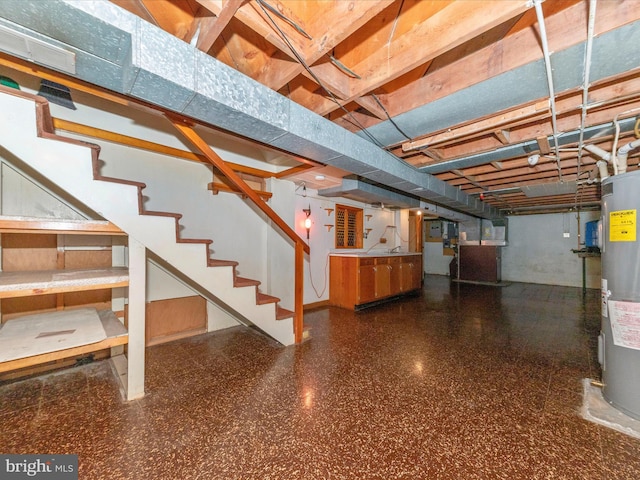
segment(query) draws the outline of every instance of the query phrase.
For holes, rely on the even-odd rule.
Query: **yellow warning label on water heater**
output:
[[[610,212],[609,217],[609,240],[612,242],[636,241],[636,209],[632,210],[623,210]]]

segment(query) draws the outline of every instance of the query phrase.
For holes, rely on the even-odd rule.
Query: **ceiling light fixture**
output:
[[[540,156],[539,154],[533,154],[535,155],[530,155],[527,160],[529,165],[531,166],[535,166],[538,163]]]

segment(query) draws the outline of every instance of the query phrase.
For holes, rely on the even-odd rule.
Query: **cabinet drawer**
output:
[[[369,258],[359,258],[359,264],[360,266],[364,266],[375,265],[375,258],[373,257]]]

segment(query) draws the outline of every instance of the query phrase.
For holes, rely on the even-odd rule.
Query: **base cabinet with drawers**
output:
[[[373,305],[379,302],[392,299],[404,294],[414,292],[420,289],[422,285],[422,254],[412,254],[375,255],[363,254],[338,254],[330,256],[330,305],[351,309],[358,309]]]

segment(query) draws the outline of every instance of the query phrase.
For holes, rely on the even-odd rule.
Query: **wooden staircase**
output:
[[[182,215],[178,213],[145,210],[144,183],[101,175],[100,146],[57,135],[54,130],[48,102],[43,98],[13,89],[0,86],[3,104],[0,110],[7,112],[0,121],[0,128],[15,140],[5,147],[30,167],[117,226],[197,284],[214,299],[228,306],[242,322],[249,322],[285,345],[294,344],[293,312],[278,305],[279,298],[260,292],[260,281],[239,276],[236,271],[238,263],[232,260],[212,259],[210,249],[212,239],[182,238],[180,220]],[[26,101],[35,106],[35,131],[25,128],[33,114]],[[19,142],[25,142],[29,137],[32,148],[15,151],[20,149]],[[90,169],[87,166],[86,152],[91,152]],[[129,211],[132,204],[138,204],[134,212]],[[34,142],[34,135],[42,139]],[[174,243],[174,247],[169,246],[170,241]]]

